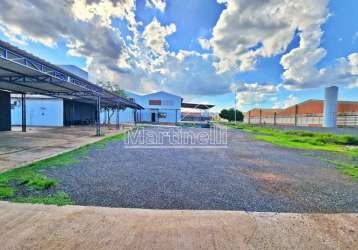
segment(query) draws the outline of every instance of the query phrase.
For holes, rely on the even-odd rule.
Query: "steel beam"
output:
[[[101,134],[101,126],[100,122],[101,102],[101,97],[97,97],[96,110],[96,136],[100,136]]]
[[[26,94],[22,93],[21,96],[22,112],[22,132],[26,132],[27,128],[26,115]]]
[[[2,68],[2,69],[17,75],[7,79],[20,86],[29,83],[39,83],[44,82],[54,84],[52,85],[66,89],[69,89],[62,85],[61,82],[65,82],[70,83],[79,88],[83,89],[83,92],[92,92],[95,96],[99,96],[103,97],[103,102],[114,103],[120,103],[126,106],[141,110],[142,107],[124,98],[110,92],[82,78],[55,65],[49,63],[28,53],[0,40],[0,55],[1,61],[12,62],[13,64],[20,65],[35,72],[36,76],[32,76],[6,68]],[[31,89],[41,86],[32,87],[22,86]],[[88,98],[83,97],[83,99],[88,100]],[[44,77],[40,75],[44,73]],[[33,91],[29,91],[26,93],[30,93]],[[54,81],[59,81],[59,84]],[[22,79],[18,77],[22,77]]]
[[[48,75],[48,76],[56,78],[62,81],[69,82],[80,87],[85,88],[88,90],[96,92],[98,94],[104,94],[105,92],[103,89],[82,79],[78,78],[74,75],[65,71],[57,66],[47,65],[40,60],[36,60],[31,58],[27,55],[21,55],[21,52],[17,52],[13,51],[14,49],[5,48],[0,46],[0,51],[3,52],[1,56],[4,59],[37,71]]]
[[[116,111],[116,128],[119,129],[120,128],[119,121],[119,106],[117,106]]]

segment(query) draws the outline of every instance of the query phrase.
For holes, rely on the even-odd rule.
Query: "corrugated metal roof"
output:
[[[7,90],[17,93],[23,93],[47,95],[89,103],[95,103],[97,98],[101,96],[101,103],[105,106],[119,105],[137,109],[141,109],[141,106],[127,99],[110,92],[74,74],[14,46],[10,44],[0,40],[0,89]]]

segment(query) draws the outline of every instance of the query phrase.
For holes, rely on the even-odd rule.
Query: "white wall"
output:
[[[64,125],[63,117],[63,100],[55,98],[41,98],[37,99],[27,98],[26,101],[26,122],[28,126],[50,126],[59,127]],[[21,98],[16,98],[12,97],[11,100],[12,107],[11,112],[11,124],[17,126],[22,124],[22,117]]]
[[[165,113],[166,113],[166,117],[164,118],[159,118],[159,122],[169,123],[178,122],[181,120],[181,117],[178,117],[178,115],[176,119],[176,112],[175,110],[161,110],[158,112]],[[177,110],[177,113],[180,113],[180,109],[178,112]]]
[[[138,110],[137,114],[138,120],[142,121],[143,122],[152,122],[152,113],[155,113],[158,120],[155,121],[157,122],[168,123],[172,123],[179,122],[181,119],[181,114],[180,110],[166,109],[145,109],[143,110]],[[166,117],[159,117],[159,113],[167,114],[166,115]],[[176,116],[177,114],[177,118]]]
[[[160,118],[155,122],[172,123],[179,122],[181,119],[181,105],[182,101],[181,97],[164,92],[160,91],[162,92],[158,92],[142,96],[127,92],[128,98],[133,98],[135,102],[142,106],[145,110],[138,110],[138,118],[143,122],[152,122],[152,113],[155,113],[157,118],[159,113],[166,113],[166,118]],[[150,100],[160,100],[162,105],[150,105]]]
[[[134,123],[134,111],[133,109],[127,108],[127,109],[119,111],[119,123]],[[110,123],[114,125],[117,123],[117,112],[116,109],[110,119]],[[102,110],[100,120],[101,118],[101,123],[107,122],[107,111]],[[112,114],[112,111],[110,111],[110,114]]]

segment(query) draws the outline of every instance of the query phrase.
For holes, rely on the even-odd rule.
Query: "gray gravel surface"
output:
[[[79,163],[64,167],[46,169],[44,173],[49,176],[59,179],[61,183],[51,192],[64,191],[69,194],[76,204],[101,206],[143,208],[172,209],[204,209],[291,212],[358,212],[358,183],[337,171],[336,167],[321,161],[314,157],[304,154],[305,151],[281,148],[262,141],[254,141],[246,134],[237,130],[228,130],[228,140],[226,148],[195,148],[191,147],[183,148],[174,148],[164,141],[165,148],[127,148],[124,141],[110,142],[102,149],[92,149],[86,158],[82,159]],[[145,128],[155,135],[171,128]],[[185,128],[185,131],[206,132],[208,129],[192,128]]]

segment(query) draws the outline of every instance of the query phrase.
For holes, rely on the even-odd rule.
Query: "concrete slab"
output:
[[[69,206],[61,207],[0,202],[0,241],[1,249],[166,249],[301,249],[355,249],[358,244],[358,214],[302,214],[212,211],[150,210]]]
[[[86,144],[95,142],[105,137],[95,137],[95,127],[87,126],[74,126],[72,127],[50,128],[29,127],[26,133],[19,132],[21,128],[14,127],[12,131],[0,132],[0,172],[26,164],[64,152],[68,151]],[[120,131],[114,128],[103,127],[102,132],[107,136],[122,132],[129,127],[122,127]]]

